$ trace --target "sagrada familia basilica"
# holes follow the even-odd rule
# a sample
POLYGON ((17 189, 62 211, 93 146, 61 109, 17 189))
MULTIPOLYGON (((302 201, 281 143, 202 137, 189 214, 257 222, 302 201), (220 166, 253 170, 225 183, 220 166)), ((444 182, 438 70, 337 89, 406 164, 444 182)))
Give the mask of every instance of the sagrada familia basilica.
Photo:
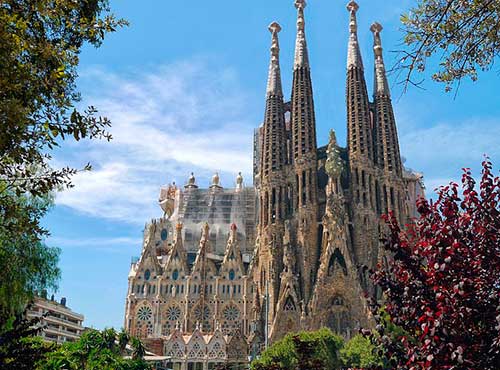
POLYGON ((297 30, 291 99, 284 99, 280 69, 279 23, 269 25, 271 36, 270 62, 263 124, 256 130, 254 140, 254 186, 245 186, 241 174, 237 175, 235 187, 223 188, 216 173, 208 190, 199 188, 193 174, 182 188, 172 185, 161 189, 160 202, 165 216, 146 225, 141 258, 132 264, 128 278, 129 286, 126 300, 125 327, 130 333, 143 339, 151 351, 168 357, 170 369, 214 369, 218 363, 244 364, 267 344, 278 340, 290 332, 327 327, 346 337, 355 334, 360 327, 370 327, 372 323, 365 296, 374 293, 366 272, 384 257, 380 249, 381 215, 392 211, 402 224, 416 215, 415 202, 424 192, 422 176, 404 168, 400 154, 396 124, 383 57, 380 24, 372 24, 375 77, 373 99, 369 98, 357 33, 357 2, 348 2, 349 30, 346 91, 347 129, 347 147, 340 146, 332 130, 327 147, 317 147, 315 110, 309 58, 305 30, 305 0, 296 0, 297 30))

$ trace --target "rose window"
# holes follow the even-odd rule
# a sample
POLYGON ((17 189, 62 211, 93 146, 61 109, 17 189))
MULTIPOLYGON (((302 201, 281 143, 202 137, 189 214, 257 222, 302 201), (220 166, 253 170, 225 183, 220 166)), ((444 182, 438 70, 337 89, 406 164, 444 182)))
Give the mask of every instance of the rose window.
POLYGON ((138 319, 142 321, 147 321, 151 319, 152 317, 152 311, 150 307, 144 306, 138 309, 137 315, 138 319))
POLYGON ((228 306, 230 307, 225 308, 223 312, 224 318, 227 320, 233 321, 238 319, 239 317, 239 313, 240 313, 237 307, 233 306, 228 306))
POLYGON ((202 321, 204 321, 208 319, 210 315, 210 311, 208 307, 203 307, 199 306, 195 308, 194 313, 196 319, 202 321))
POLYGON ((172 321, 177 321, 179 320, 181 316, 181 309, 175 306, 171 306, 173 307, 169 307, 166 312, 166 316, 167 320, 172 321))

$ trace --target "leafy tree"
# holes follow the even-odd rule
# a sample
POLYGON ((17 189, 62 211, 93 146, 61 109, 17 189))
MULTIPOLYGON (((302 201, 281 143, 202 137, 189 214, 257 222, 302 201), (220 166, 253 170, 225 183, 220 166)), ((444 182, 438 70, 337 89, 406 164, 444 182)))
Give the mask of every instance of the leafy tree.
POLYGON ((393 257, 385 264, 379 265, 373 276, 374 280, 383 290, 385 297, 385 308, 391 322, 405 331, 408 335, 401 335, 397 342, 386 334, 386 327, 375 310, 379 321, 379 342, 385 346, 387 357, 394 362, 397 369, 498 369, 500 359, 500 178, 492 176, 492 164, 488 159, 483 162, 482 177, 478 188, 469 169, 465 169, 462 180, 462 195, 459 195, 459 185, 454 183, 440 188, 437 201, 433 204, 423 199, 418 201, 419 219, 402 232, 394 217, 387 217, 389 232, 384 244, 386 249, 393 257))
MULTIPOLYGON (((99 48, 107 32, 112 32, 127 23, 109 14, 108 0, 1 0, 0 5, 0 223, 0 257, 2 274, 0 278, 0 314, 19 311, 20 305, 33 290, 40 287, 52 287, 58 277, 56 251, 42 248, 42 240, 48 233, 40 224, 40 220, 47 210, 46 197, 54 191, 71 185, 71 178, 78 170, 68 167, 53 170, 49 165, 52 150, 67 139, 111 139, 106 129, 110 126, 109 120, 97 116, 94 106, 79 112, 75 107, 81 100, 75 84, 80 51, 86 43, 99 48), (12 275, 6 280, 4 274, 7 270, 12 275)), ((88 164, 83 169, 91 169, 88 164)))
POLYGON ((334 334, 328 329, 325 328, 318 331, 312 332, 302 332, 295 334, 290 333, 264 351, 259 359, 252 362, 251 367, 254 370, 304 369, 334 369, 340 367, 340 360, 337 352, 342 346, 343 342, 342 338, 334 334))
POLYGON ((350 368, 369 368, 383 365, 382 361, 377 354, 376 347, 371 343, 370 338, 364 336, 360 334, 358 334, 348 341, 340 351, 340 355, 343 365, 350 368))
POLYGON ((96 330, 90 330, 82 334, 81 338, 77 342, 71 343, 66 343, 60 346, 54 351, 47 354, 44 359, 37 363, 36 370, 57 370, 61 369, 74 370, 149 370, 150 366, 142 359, 145 353, 142 343, 137 338, 130 338, 124 333, 116 333, 114 329, 107 329, 101 332, 96 330), (132 344, 132 359, 125 359, 123 355, 126 351, 125 348, 127 344, 132 344), (124 343, 125 338, 130 339, 128 343, 124 343), (142 350, 137 350, 138 346, 142 350), (138 353, 143 353, 139 357, 138 353))
POLYGON ((0 370, 9 370, 13 369, 22 370, 32 370, 35 363, 44 358, 45 355, 54 349, 54 345, 46 343, 39 337, 34 337, 40 332, 40 319, 36 318, 32 320, 26 320, 23 314, 18 314, 13 321, 12 325, 9 329, 5 329, 0 332, 0 370))
POLYGON ((474 81, 478 78, 478 71, 490 70, 500 53, 500 1, 493 0, 419 0, 413 9, 402 17, 405 34, 405 42, 410 48, 404 52, 400 65, 405 72, 405 83, 420 84, 411 77, 415 71, 422 72, 429 68, 429 60, 433 57, 439 58, 439 66, 432 76, 435 81, 445 83, 447 91, 451 90, 453 84, 459 84, 464 77, 469 77, 474 81))
MULTIPOLYGON (((57 266, 59 254, 59 249, 46 246, 39 236, 27 229, 23 232, 13 231, 11 227, 0 229, 0 330, 8 328, 15 315, 23 311, 27 302, 31 299, 33 291, 56 287, 60 272, 57 266)), ((19 215, 7 215, 6 224, 22 224, 28 227, 31 222, 36 222, 45 215, 53 202, 50 196, 36 198, 28 196, 15 196, 11 198, 19 215)))

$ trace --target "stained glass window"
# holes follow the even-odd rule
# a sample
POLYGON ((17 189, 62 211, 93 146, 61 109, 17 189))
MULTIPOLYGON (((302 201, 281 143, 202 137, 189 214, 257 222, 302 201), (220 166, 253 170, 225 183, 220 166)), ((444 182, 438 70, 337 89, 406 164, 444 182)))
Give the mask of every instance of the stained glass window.
POLYGON ((223 312, 224 316, 225 319, 233 321, 238 319, 240 313, 238 308, 234 306, 228 306, 230 307, 226 307, 223 312))
POLYGON ((175 306, 172 306, 167 309, 166 314, 167 320, 172 321, 177 321, 179 320, 181 316, 181 312, 180 308, 175 306))
POLYGON ((151 273, 149 269, 147 269, 144 274, 144 278, 147 282, 150 279, 151 273))
POLYGON ((172 278, 174 281, 178 280, 179 276, 179 272, 178 270, 174 270, 172 274, 172 278))
POLYGON ((138 309, 137 315, 138 319, 142 321, 147 321, 151 319, 152 315, 152 311, 150 307, 144 306, 138 309))
POLYGON ((230 280, 234 280, 235 278, 235 271, 231 269, 229 272, 229 278, 230 280))
POLYGON ((210 315, 210 311, 208 307, 205 306, 202 311, 202 309, 201 306, 197 306, 194 311, 194 312, 196 319, 200 320, 206 320, 208 319, 210 315))

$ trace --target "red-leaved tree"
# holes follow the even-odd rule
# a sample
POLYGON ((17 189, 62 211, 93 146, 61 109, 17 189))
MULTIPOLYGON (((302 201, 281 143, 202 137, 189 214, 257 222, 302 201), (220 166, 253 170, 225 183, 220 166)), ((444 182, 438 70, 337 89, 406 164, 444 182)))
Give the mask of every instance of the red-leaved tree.
POLYGON ((403 369, 500 369, 500 179, 492 174, 492 163, 487 159, 483 162, 482 177, 478 189, 469 169, 464 169, 461 195, 458 183, 439 188, 437 201, 433 204, 421 198, 417 203, 420 217, 402 231, 394 217, 386 217, 389 230, 383 245, 390 257, 373 272, 372 279, 383 290, 385 314, 380 314, 379 307, 372 306, 378 322, 376 339, 388 358, 392 361, 392 368, 403 369), (401 329, 399 335, 387 331, 388 321, 401 329))

